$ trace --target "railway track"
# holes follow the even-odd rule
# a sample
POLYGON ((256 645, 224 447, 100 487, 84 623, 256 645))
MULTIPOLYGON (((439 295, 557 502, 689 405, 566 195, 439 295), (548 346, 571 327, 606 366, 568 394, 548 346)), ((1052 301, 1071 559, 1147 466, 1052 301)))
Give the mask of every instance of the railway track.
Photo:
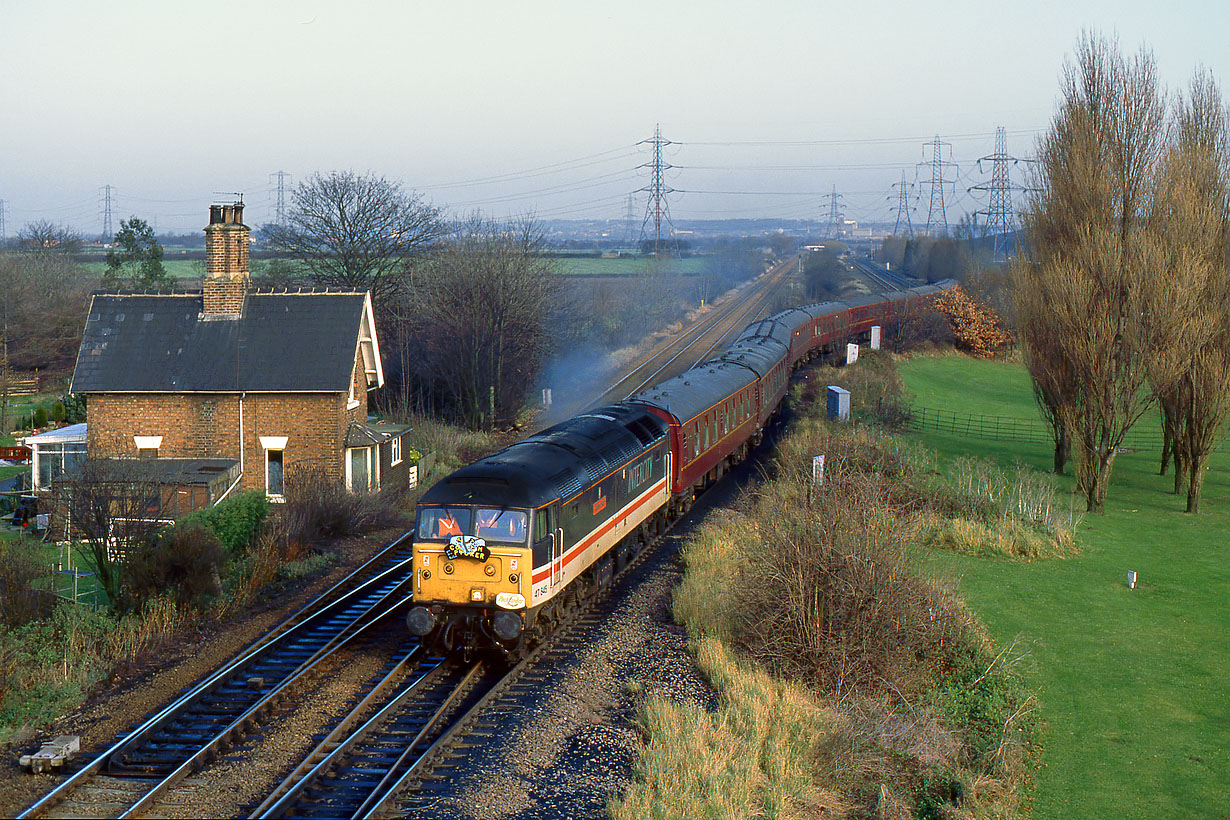
POLYGON ((19 817, 140 816, 170 796, 175 786, 235 742, 315 676, 328 669, 341 651, 372 640, 405 640, 401 619, 410 598, 411 547, 406 533, 329 590, 271 630, 264 637, 112 745, 22 813, 19 817))
POLYGON ((586 408, 621 400, 650 384, 673 377, 704 360, 726 340, 766 313, 772 305, 772 298, 784 279, 796 269, 797 259, 792 257, 779 263, 750 286, 747 292, 735 300, 728 309, 708 315, 644 358, 631 370, 585 403, 586 408))
POLYGON ((853 265, 855 270, 873 283, 876 288, 883 292, 902 290, 919 285, 921 282, 910 282, 900 275, 881 270, 864 259, 855 259, 853 265))

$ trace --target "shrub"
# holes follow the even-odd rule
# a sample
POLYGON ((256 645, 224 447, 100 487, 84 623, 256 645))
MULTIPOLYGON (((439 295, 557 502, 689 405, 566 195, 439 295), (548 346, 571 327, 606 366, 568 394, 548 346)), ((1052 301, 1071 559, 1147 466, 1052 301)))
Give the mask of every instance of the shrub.
POLYGON ((63 401, 57 399, 52 406, 51 415, 52 420, 58 423, 63 423, 67 416, 67 411, 63 401))
POLYGON ((66 393, 61 399, 66 413, 64 421, 71 424, 78 423, 86 421, 86 410, 87 398, 85 394, 66 393))
POLYGON ((213 507, 195 512, 182 519, 181 523, 198 523, 210 530, 217 538, 229 554, 234 555, 246 549, 253 543, 269 512, 269 501, 262 491, 250 491, 224 500, 213 507))
POLYGON ((304 546, 339 537, 361 534, 386 527, 404 523, 405 516, 399 505, 403 492, 398 489, 388 489, 375 493, 351 493, 340 480, 318 469, 297 469, 288 477, 286 499, 283 512, 282 523, 286 537, 304 546))
POLYGON ((54 594, 50 591, 52 583, 51 568, 39 554, 39 544, 23 537, 15 539, 0 541, 0 622, 10 627, 18 626, 46 616, 54 604, 54 594))
POLYGON ((125 565, 124 595, 129 608, 136 608, 145 602, 167 593, 180 603, 191 603, 220 594, 219 568, 227 555, 218 538, 203 524, 196 522, 182 522, 174 527, 161 531, 128 556, 125 565))
POLYGON ((32 416, 32 423, 34 428, 41 428, 47 426, 49 419, 49 414, 46 407, 39 405, 34 410, 32 416))

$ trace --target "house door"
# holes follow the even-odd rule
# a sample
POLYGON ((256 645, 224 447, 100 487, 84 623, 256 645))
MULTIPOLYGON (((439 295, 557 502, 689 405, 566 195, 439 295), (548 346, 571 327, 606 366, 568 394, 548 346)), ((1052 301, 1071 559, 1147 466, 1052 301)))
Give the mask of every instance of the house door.
POLYGON ((370 486, 370 450, 366 448, 352 448, 350 452, 350 467, 351 491, 358 493, 364 493, 368 491, 370 486))

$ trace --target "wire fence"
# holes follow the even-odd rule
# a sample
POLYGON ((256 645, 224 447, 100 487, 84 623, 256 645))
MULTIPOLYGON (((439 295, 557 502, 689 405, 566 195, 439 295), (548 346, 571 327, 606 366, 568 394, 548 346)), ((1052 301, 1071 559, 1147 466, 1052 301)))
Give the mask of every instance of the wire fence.
MULTIPOLYGON (((1031 419, 961 413, 956 410, 910 407, 906 428, 920 432, 941 432, 969 438, 1010 441, 1048 445, 1053 445, 1051 428, 1040 419, 1036 418, 1031 419)), ((1138 450, 1161 449, 1160 432, 1129 430, 1121 446, 1124 450, 1138 450)))

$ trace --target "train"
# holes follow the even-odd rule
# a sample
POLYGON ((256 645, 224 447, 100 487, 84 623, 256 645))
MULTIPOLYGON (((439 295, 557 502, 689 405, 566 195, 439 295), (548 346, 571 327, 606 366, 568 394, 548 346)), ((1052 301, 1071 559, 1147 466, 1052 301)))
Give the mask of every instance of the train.
POLYGON ((750 324, 722 354, 622 401, 588 410, 464 467, 438 481, 419 500, 413 533, 413 605, 406 617, 407 630, 446 653, 493 650, 511 659, 523 657, 589 596, 602 589, 675 519, 687 512, 697 495, 757 446, 786 396, 792 371, 815 357, 842 351, 847 342, 868 340, 874 325, 890 330, 921 311, 954 283, 946 281, 903 290, 791 308, 750 324))

